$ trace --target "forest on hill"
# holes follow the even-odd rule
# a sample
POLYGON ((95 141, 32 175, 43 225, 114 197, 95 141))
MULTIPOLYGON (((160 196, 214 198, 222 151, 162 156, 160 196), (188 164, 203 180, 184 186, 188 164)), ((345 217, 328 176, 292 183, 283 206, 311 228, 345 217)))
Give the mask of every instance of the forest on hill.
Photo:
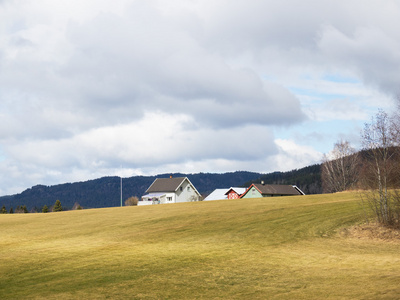
MULTIPOLYGON (((155 176, 135 176, 122 179, 123 201, 132 196, 141 197, 156 178, 165 178, 171 175, 175 177, 188 177, 199 192, 205 197, 215 189, 220 188, 228 188, 233 186, 240 187, 247 187, 253 182, 260 182, 261 180, 271 184, 275 183, 282 184, 295 184, 307 194, 313 194, 322 192, 320 170, 320 165, 315 165, 304 168, 287 172, 276 172, 268 174, 264 174, 253 172, 240 171, 220 174, 212 173, 207 173, 185 174, 180 173, 168 174, 163 174, 155 176)), ((104 177, 102 178, 81 182, 60 184, 52 186, 38 185, 31 187, 19 194, 0 197, 0 206, 5 206, 8 211, 11 207, 15 210, 16 206, 26 206, 29 211, 40 211, 44 205, 53 206, 56 200, 60 200, 64 209, 70 209, 77 203, 84 208, 95 208, 120 206, 121 202, 120 177, 104 177)))
POLYGON ((316 164, 314 165, 308 166, 300 169, 296 169, 291 171, 285 172, 275 172, 262 175, 256 180, 252 180, 247 183, 246 182, 246 186, 262 181, 269 184, 295 185, 301 189, 305 194, 319 194, 323 192, 322 186, 321 175, 321 164, 316 164))
MULTIPOLYGON (((26 205, 29 211, 36 208, 39 212, 44 205, 50 206, 54 204, 56 200, 60 200, 64 208, 70 209, 77 203, 84 208, 95 208, 120 206, 121 202, 121 181, 120 177, 104 177, 83 182, 68 183, 51 186, 39 185, 34 186, 26 190, 19 194, 8 196, 0 197, 0 206, 5 205, 7 208, 26 205)), ((176 173, 172 174, 163 174, 155 176, 135 176, 122 179, 123 201, 132 196, 141 197, 156 178, 166 178, 170 176, 179 177, 188 177, 201 194, 206 195, 216 188, 235 186, 239 185, 241 186, 246 182, 253 180, 261 176, 259 173, 239 171, 230 173, 218 174, 205 173, 189 174, 176 173)))

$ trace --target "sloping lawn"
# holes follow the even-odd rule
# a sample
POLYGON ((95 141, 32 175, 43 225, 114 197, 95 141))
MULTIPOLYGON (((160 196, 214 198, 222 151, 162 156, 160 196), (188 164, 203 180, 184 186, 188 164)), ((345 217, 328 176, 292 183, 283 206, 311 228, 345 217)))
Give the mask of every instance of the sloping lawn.
POLYGON ((343 228, 363 221, 360 204, 356 193, 339 193, 341 194, 255 199, 246 199, 134 207, 99 209, 42 214, 0 215, 0 299, 272 299, 394 299, 400 296, 400 243, 344 237, 336 233, 343 228))

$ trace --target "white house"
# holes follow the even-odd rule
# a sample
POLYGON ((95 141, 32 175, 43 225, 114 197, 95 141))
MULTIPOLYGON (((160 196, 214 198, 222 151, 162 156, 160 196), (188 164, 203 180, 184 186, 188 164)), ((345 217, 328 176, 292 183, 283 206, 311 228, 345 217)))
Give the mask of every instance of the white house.
POLYGON ((142 198, 138 203, 138 205, 161 204, 168 203, 175 203, 197 201, 201 200, 201 195, 187 177, 181 177, 173 178, 172 176, 169 178, 157 178, 150 186, 145 192, 145 194, 142 198))

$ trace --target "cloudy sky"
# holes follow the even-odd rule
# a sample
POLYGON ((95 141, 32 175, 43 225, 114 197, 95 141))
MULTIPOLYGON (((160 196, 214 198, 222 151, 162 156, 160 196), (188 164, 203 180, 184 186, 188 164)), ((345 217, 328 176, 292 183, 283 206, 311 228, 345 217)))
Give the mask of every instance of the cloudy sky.
POLYGON ((159 0, 69 1, 47 0, 0 0, 0 195, 17 193, 36 184, 50 185, 116 175, 124 177, 174 172, 226 172, 240 170, 263 172, 286 171, 320 162, 323 153, 329 152, 337 140, 346 139, 358 148, 361 128, 380 108, 391 111, 400 92, 400 7, 399 1, 243 0, 159 0))

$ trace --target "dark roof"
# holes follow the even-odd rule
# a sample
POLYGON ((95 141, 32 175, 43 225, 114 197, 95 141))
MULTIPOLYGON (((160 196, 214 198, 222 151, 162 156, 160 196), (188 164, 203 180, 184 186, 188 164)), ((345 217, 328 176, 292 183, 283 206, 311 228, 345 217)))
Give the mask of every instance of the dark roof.
POLYGON ((290 185, 286 185, 268 184, 252 184, 262 193, 260 194, 277 195, 302 195, 303 193, 299 191, 299 189, 294 186, 290 185))
POLYGON ((175 192, 182 183, 186 178, 187 177, 177 177, 175 178, 157 178, 147 190, 146 193, 165 192, 175 192))

